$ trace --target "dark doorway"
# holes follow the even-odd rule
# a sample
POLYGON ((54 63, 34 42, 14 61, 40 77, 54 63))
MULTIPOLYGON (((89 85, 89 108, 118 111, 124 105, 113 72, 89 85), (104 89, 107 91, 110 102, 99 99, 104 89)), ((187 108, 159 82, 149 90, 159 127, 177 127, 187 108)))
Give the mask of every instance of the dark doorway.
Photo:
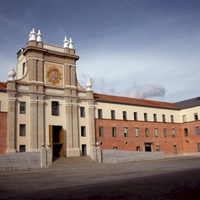
POLYGON ((63 155, 63 139, 62 126, 50 126, 50 142, 52 150, 53 158, 55 158, 62 157, 63 155))
POLYGON ((82 156, 87 156, 87 149, 86 144, 82 144, 82 156))
POLYGON ((151 143, 145 143, 145 152, 151 152, 152 151, 151 148, 151 143))

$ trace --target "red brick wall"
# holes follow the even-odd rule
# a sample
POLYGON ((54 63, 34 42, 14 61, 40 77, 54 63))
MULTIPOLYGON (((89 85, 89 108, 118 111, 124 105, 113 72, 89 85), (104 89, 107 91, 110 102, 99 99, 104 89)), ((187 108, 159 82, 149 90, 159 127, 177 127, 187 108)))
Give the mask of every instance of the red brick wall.
POLYGON ((7 112, 0 112, 0 154, 5 154, 6 148, 6 141, 7 125, 7 112))
POLYGON ((164 151, 165 154, 174 154, 174 145, 176 145, 177 153, 185 153, 196 152, 198 151, 197 144, 200 143, 200 135, 196 135, 195 126, 200 125, 199 121, 188 123, 181 124, 179 123, 170 123, 152 122, 119 120, 101 119, 95 119, 96 126, 95 124, 96 134, 96 141, 102 143, 101 148, 104 149, 113 149, 113 147, 117 147, 120 150, 129 150, 136 151, 136 147, 139 146, 141 151, 144 151, 144 143, 153 143, 153 151, 156 151, 156 145, 160 146, 160 151, 164 151), (99 126, 103 126, 104 130, 104 137, 99 137, 99 126), (112 127, 116 127, 117 131, 117 137, 112 137, 112 127), (124 137, 124 127, 128 127, 128 137, 124 137), (184 135, 184 127, 187 127, 189 135, 186 138, 184 135), (135 127, 139 128, 139 135, 137 138, 135 135, 135 127), (145 137, 145 128, 149 128, 149 137, 145 137), (158 137, 155 137, 154 129, 158 127, 158 137), (167 137, 164 137, 164 128, 168 129, 167 130, 167 137), (172 136, 172 129, 175 129, 175 137, 172 136))

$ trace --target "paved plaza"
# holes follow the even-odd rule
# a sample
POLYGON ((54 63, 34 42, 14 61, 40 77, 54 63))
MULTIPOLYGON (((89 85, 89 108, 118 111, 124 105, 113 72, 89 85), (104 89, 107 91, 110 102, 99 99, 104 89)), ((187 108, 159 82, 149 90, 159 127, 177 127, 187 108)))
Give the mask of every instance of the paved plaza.
POLYGON ((49 168, 41 169, 13 170, 0 172, 0 199, 7 199, 11 200, 20 199, 28 199, 32 200, 37 199, 47 199, 51 200, 58 199, 87 199, 91 200, 108 199, 112 200, 117 199, 166 199, 183 200, 200 199, 200 157, 188 157, 170 158, 161 160, 111 164, 100 164, 93 161, 86 157, 82 158, 64 158, 56 160, 49 168))

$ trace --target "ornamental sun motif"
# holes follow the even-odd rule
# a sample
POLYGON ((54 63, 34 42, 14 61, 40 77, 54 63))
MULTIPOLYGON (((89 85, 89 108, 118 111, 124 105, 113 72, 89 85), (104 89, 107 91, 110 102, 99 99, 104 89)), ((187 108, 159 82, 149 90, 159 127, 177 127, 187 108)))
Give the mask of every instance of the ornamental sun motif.
POLYGON ((53 84, 57 84, 61 81, 59 80, 62 80, 62 76, 61 78, 62 75, 56 67, 52 67, 47 71, 47 75, 48 81, 52 83, 53 84))

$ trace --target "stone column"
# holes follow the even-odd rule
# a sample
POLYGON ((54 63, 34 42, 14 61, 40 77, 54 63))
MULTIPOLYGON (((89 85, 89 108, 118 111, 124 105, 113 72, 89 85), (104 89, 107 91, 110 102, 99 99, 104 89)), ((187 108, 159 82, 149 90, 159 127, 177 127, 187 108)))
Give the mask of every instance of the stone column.
POLYGON ((38 126, 37 115, 38 117, 37 108, 37 97, 35 96, 31 96, 30 99, 30 151, 37 151, 38 149, 38 126))
POLYGON ((7 142, 6 153, 15 153, 16 151, 16 103, 15 92, 8 92, 8 106, 7 123, 7 142))

